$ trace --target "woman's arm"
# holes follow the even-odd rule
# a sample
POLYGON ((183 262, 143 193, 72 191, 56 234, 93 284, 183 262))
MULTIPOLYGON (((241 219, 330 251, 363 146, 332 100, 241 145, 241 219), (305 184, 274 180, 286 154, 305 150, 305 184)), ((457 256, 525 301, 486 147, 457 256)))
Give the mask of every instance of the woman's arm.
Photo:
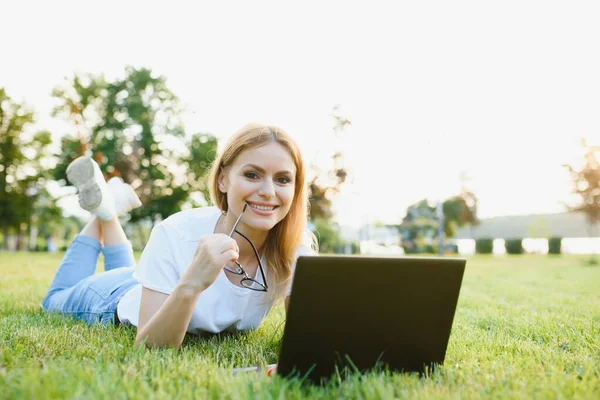
POLYGON ((162 293, 143 287, 140 306, 138 329, 135 344, 138 345, 145 341, 146 347, 170 347, 179 348, 183 340, 193 313, 196 302, 200 294, 190 290, 187 290, 179 286, 169 295, 162 293))
POLYGON ((143 287, 140 304, 138 330, 136 337, 136 345, 145 342, 147 347, 179 347, 183 341, 197 301, 202 292, 212 285, 225 265, 235 262, 239 257, 239 249, 236 242, 227 235, 219 234, 213 234, 200 238, 192 262, 175 287, 171 294, 166 294, 143 287))

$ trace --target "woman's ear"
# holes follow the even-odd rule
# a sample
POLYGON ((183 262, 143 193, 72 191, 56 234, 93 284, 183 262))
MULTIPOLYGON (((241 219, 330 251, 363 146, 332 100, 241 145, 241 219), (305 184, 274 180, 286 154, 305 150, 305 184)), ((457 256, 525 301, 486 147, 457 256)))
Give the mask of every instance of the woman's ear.
POLYGON ((227 176, 226 172, 224 168, 220 168, 220 169, 217 181, 218 181, 218 185, 219 191, 223 193, 227 193, 226 186, 227 188, 227 176))

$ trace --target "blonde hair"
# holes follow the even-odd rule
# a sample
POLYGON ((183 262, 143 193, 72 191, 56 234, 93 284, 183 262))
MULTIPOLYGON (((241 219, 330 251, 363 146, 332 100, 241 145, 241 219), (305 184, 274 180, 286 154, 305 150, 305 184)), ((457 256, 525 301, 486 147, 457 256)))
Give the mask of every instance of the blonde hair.
POLYGON ((277 127, 258 124, 248 124, 237 131, 228 141, 212 165, 209 182, 209 189, 212 201, 223 212, 228 212, 227 194, 221 192, 218 188, 218 181, 220 170, 232 164, 240 153, 245 150, 259 147, 274 142, 283 146, 289 153, 294 162, 296 169, 294 197, 288 214, 269 231, 264 246, 264 253, 271 282, 275 284, 275 289, 271 294, 274 300, 282 297, 289 285, 296 251, 303 243, 305 236, 310 239, 313 252, 317 251, 316 237, 307 228, 307 220, 309 208, 306 172, 302 155, 296 142, 282 129, 277 127))

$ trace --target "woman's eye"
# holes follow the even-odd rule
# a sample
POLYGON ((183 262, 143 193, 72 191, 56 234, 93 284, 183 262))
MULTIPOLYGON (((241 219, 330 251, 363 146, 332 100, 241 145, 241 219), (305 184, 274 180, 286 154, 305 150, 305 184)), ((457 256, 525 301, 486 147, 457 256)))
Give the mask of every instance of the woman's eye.
POLYGON ((288 184, 292 181, 288 178, 286 177, 280 177, 277 179, 278 183, 283 184, 288 184))
POLYGON ((258 175, 256 173, 252 172, 246 172, 245 174, 245 178, 246 177, 250 179, 257 179, 258 177, 258 175))

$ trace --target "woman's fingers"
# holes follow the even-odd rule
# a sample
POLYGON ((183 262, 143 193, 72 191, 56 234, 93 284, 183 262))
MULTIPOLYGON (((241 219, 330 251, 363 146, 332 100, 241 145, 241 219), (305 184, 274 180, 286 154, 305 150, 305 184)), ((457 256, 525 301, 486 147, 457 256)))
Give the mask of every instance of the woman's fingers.
POLYGON ((230 249, 222 253, 223 260, 224 259, 227 263, 227 261, 233 263, 238 260, 239 256, 239 254, 237 251, 230 249))
POLYGON ((239 253, 239 247, 236 241, 230 237, 226 237, 222 246, 221 254, 223 254, 228 251, 231 250, 236 251, 234 252, 239 253))
POLYGON ((202 239, 201 239, 196 252, 199 259, 213 260, 208 263, 214 263, 221 267, 228 263, 233 263, 239 259, 239 247, 236 241, 227 235, 221 234, 215 234, 202 239))

